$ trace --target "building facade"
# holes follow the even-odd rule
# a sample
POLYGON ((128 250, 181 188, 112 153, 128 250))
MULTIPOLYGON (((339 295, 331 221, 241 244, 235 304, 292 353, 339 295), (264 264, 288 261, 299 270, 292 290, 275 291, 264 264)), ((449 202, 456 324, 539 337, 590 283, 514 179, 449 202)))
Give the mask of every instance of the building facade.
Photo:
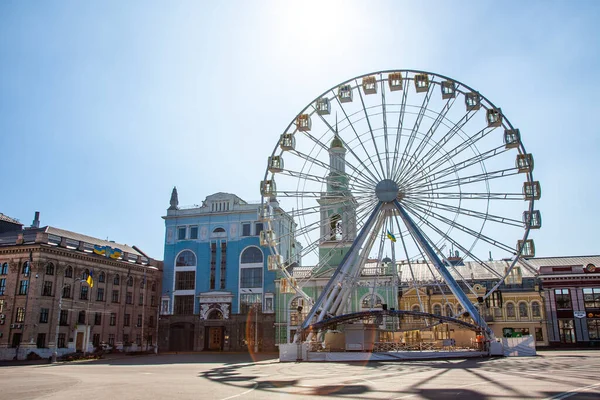
POLYGON ((39 213, 31 227, 23 229, 19 226, 0 234, 0 359, 24 359, 33 353, 47 359, 55 350, 59 355, 75 352, 92 352, 96 347, 112 348, 126 351, 149 350, 156 348, 158 307, 162 269, 162 263, 149 258, 136 248, 91 237, 49 226, 39 228, 39 213))
MULTIPOLYGON (((260 236, 266 228, 260 216, 261 204, 246 202, 234 194, 218 193, 206 197, 201 206, 179 207, 177 190, 173 189, 170 206, 165 217, 165 236, 164 269, 160 313, 160 341, 159 348, 174 351, 236 351, 249 348, 256 350, 273 350, 275 344, 274 331, 276 295, 275 284, 276 273, 267 269, 269 252, 268 247, 262 246, 260 236)), ((273 202, 273 211, 280 223, 272 228, 281 239, 277 245, 280 254, 289 254, 294 251, 293 219, 273 202)))
POLYGON ((554 347, 600 347, 600 256, 596 256, 542 257, 530 260, 539 268, 539 277, 542 283, 545 300, 545 309, 547 317, 547 327, 550 345, 554 347))

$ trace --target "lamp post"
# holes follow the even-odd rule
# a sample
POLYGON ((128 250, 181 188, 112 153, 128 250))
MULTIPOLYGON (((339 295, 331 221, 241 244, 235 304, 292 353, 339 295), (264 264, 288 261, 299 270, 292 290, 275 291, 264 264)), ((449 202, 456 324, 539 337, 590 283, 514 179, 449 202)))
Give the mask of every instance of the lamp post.
MULTIPOLYGON (((56 363, 58 354, 58 342, 60 322, 60 318, 62 309, 62 303, 64 292, 65 287, 71 286, 71 283, 64 283, 61 289, 59 299, 58 306, 58 310, 56 322, 55 336, 54 345, 54 351, 52 355, 52 363, 56 363)), ((81 283, 86 282, 85 280, 80 280, 81 283)))

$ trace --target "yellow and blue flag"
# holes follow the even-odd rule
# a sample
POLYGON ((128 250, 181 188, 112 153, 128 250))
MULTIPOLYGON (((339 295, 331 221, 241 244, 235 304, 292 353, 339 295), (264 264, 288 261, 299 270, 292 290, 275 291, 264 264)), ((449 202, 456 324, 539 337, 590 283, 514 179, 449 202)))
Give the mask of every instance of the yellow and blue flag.
POLYGON ((86 280, 86 281, 90 287, 91 288, 92 288, 94 283, 92 275, 93 275, 93 269, 89 274, 86 280))
POLYGON ((393 242, 396 242, 396 238, 388 229, 387 233, 387 237, 393 242))
POLYGON ((117 259, 122 256, 122 250, 121 250, 117 248, 113 248, 112 250, 111 248, 110 258, 115 259, 117 259))

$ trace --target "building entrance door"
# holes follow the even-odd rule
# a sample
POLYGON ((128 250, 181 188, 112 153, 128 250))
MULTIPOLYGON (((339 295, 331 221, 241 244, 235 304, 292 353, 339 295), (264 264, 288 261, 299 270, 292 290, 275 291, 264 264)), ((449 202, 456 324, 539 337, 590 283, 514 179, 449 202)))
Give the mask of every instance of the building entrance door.
POLYGON ((83 351, 83 341, 84 333, 82 332, 77 332, 76 341, 76 351, 83 351))
POLYGON ((221 350, 222 348, 222 327, 210 327, 209 329, 208 338, 208 342, 209 340, 208 346, 209 350, 221 350))

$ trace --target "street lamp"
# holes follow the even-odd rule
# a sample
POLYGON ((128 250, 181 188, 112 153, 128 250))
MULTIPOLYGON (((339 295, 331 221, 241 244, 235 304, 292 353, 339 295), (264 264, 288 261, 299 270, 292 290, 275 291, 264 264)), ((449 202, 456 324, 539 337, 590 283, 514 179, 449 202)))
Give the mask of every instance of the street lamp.
MULTIPOLYGON (((62 303, 64 292, 65 287, 71 286, 71 283, 64 283, 60 292, 60 298, 59 296, 57 319, 55 334, 54 349, 52 356, 52 363, 56 363, 58 354, 58 341, 60 322, 60 317, 62 309, 62 303)), ((83 283, 87 281, 82 279, 78 281, 83 283)))

